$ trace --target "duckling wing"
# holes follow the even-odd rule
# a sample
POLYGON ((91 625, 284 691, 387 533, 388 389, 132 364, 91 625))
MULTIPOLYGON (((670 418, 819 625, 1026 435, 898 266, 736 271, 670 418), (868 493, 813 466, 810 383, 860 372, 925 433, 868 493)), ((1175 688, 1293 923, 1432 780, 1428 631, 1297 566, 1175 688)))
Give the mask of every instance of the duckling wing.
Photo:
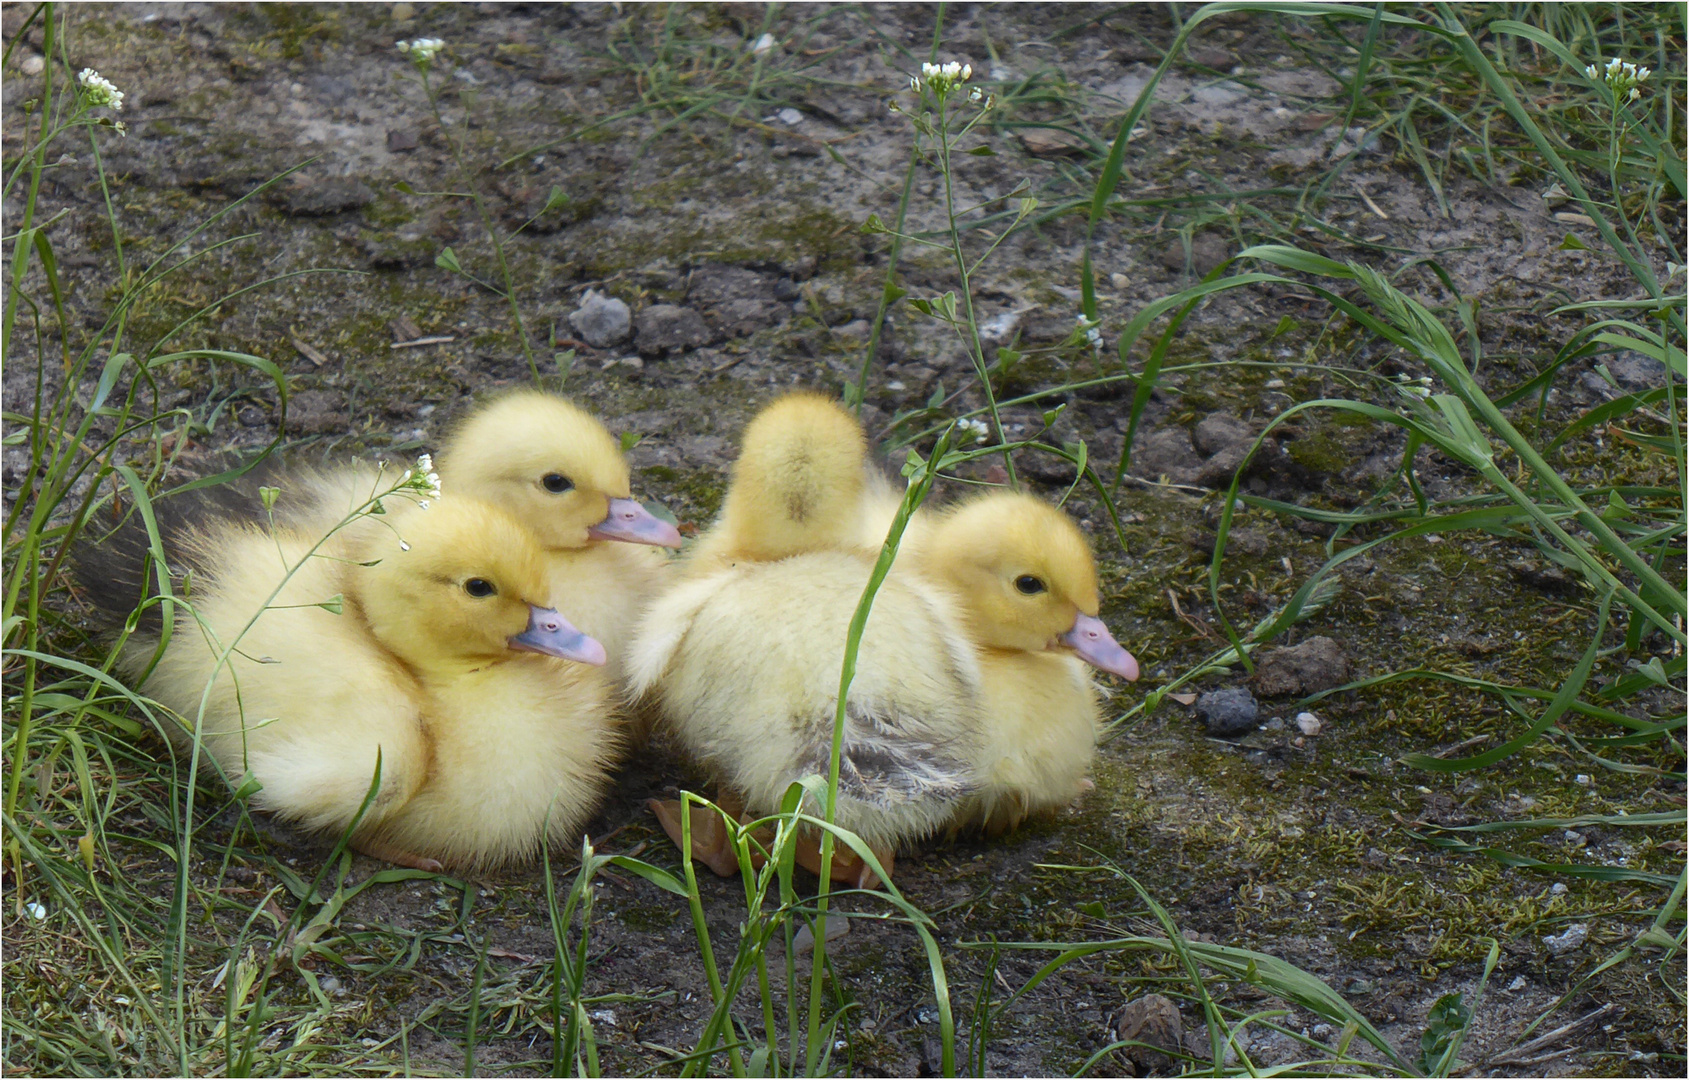
MULTIPOLYGON (((918 803, 953 801, 976 791, 978 783, 967 760, 935 741, 911 735, 928 725, 922 718, 901 714, 899 710, 852 701, 847 704, 846 723, 840 758, 840 794, 885 811, 918 803)), ((810 727, 823 739, 814 745, 804 764, 804 772, 827 776, 830 762, 832 717, 810 727)))

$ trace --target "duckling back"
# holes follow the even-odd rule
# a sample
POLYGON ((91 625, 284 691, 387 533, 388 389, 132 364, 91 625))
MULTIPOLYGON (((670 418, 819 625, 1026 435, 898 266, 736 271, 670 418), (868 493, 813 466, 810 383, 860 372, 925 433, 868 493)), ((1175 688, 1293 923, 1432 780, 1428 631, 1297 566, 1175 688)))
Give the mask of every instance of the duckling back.
POLYGON ((809 552, 857 547, 867 464, 866 441, 859 423, 835 401, 817 393, 797 392, 779 398, 759 412, 746 429, 720 517, 697 546, 687 565, 694 572, 740 560, 767 562, 809 552))

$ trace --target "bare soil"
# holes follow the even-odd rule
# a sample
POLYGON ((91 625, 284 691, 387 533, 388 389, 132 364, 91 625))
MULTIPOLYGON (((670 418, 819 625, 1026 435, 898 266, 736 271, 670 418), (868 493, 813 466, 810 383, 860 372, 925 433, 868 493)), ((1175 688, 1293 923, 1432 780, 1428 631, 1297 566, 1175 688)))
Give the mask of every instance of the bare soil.
MULTIPOLYGON (((783 109, 675 118, 714 86, 707 56, 732 57, 765 29, 763 8, 408 4, 344 6, 141 4, 76 8, 72 55, 127 90, 128 137, 98 139, 131 267, 161 254, 197 223, 286 169, 298 169, 186 246, 200 256, 138 307, 128 337, 140 349, 232 288, 273 279, 218 306, 171 343, 252 352, 286 366, 288 410, 262 381, 191 361, 163 371, 163 405, 195 411, 203 451, 261 447, 282 432, 305 453, 394 455, 426 450, 474 395, 531 378, 504 300, 434 264, 443 247, 488 281, 497 274, 479 217, 463 191, 450 149, 395 39, 445 38, 443 113, 501 230, 538 215, 554 186, 569 197, 510 244, 519 299, 544 375, 564 348, 577 350, 565 389, 641 440, 631 452, 637 490, 696 526, 715 512, 739 427, 762 402, 795 385, 835 389, 857 376, 886 271, 887 238, 858 231, 870 214, 893 220, 912 137, 887 102, 930 45, 935 11, 923 6, 785 10, 771 19, 784 67, 805 66, 783 109), (585 345, 567 320, 589 288, 629 303, 635 335, 606 349, 585 345), (667 93, 675 108, 626 112, 667 93)), ((1599 773, 1548 741, 1485 771, 1441 777, 1400 765, 1398 755, 1519 729, 1497 702, 1443 683, 1405 682, 1321 701, 1319 735, 1298 731, 1299 693, 1281 682, 1259 693, 1263 727, 1240 738, 1209 737, 1189 707, 1169 702, 1102 748, 1094 792, 1070 812, 1001 840, 938 846, 899 863, 898 886, 936 918, 959 1011, 974 1001, 990 955, 968 942, 1092 940, 1151 929, 1132 890, 1114 875, 1050 868, 1114 864, 1139 879, 1190 935, 1272 953, 1321 976, 1412 1054, 1432 1001, 1476 984, 1488 936, 1503 948, 1463 1057, 1489 1075, 1678 1075, 1684 1049, 1683 965, 1651 953, 1580 985, 1593 966, 1640 932, 1663 890, 1534 873, 1422 843, 1422 825, 1683 807, 1683 779, 1599 773), (1484 1066, 1574 986, 1548 1028, 1616 1002, 1611 1020, 1522 1064, 1484 1066), (1555 955, 1543 940, 1581 922, 1588 943, 1555 955)), ((1300 50, 1320 28, 1248 13, 1215 21, 1192 40, 1196 62, 1174 68, 1131 146, 1120 193, 1135 199, 1218 192, 1216 200, 1110 217, 1095 236, 1105 350, 1063 346, 1076 317, 1084 211, 1056 217, 1005 242, 975 283, 983 320, 1011 318, 1031 356, 1008 376, 1005 397, 1107 373, 1126 319, 1261 237, 1252 215, 1202 215, 1244 201, 1288 221, 1300 192, 1344 153, 1346 90, 1300 50)), ((1105 620, 1144 664, 1143 682, 1108 686, 1116 714, 1223 644, 1205 582, 1222 489, 1249 438, 1294 400, 1378 394, 1348 369, 1422 373, 1340 327, 1321 337, 1332 310, 1296 289, 1216 297, 1187 321, 1168 363, 1213 364, 1172 374, 1154 394, 1121 495, 1123 551, 1094 492, 1080 486, 1068 505, 1094 538, 1106 580, 1105 620)), ((1485 380, 1503 390, 1539 371, 1577 323, 1547 312, 1565 300, 1627 296, 1630 282, 1582 228, 1554 218, 1540 174, 1491 188, 1453 170, 1441 199, 1393 140, 1364 144, 1327 189, 1323 214, 1357 242, 1304 225, 1300 242, 1393 271, 1430 254, 1477 308, 1485 380)), ((479 1067, 533 1075, 550 1067, 549 1021, 534 995, 553 944, 538 870, 461 884, 414 880, 371 886, 341 915, 341 931, 415 949, 378 978, 319 965, 343 1005, 332 1022, 388 1035, 410 1020, 409 1063, 418 1070, 461 1068, 467 990, 486 945, 485 999, 511 1001, 480 1016, 479 1067)), ((1594 631, 1591 597, 1513 541, 1453 535, 1387 545, 1344 568, 1342 596, 1281 644, 1332 638, 1356 679, 1419 665, 1552 689, 1594 631)), ((954 5, 945 12, 943 55, 971 58, 979 78, 1008 83, 1041 73, 1069 104, 1017 103, 1016 122, 1061 121, 1106 142, 1174 32, 1165 9, 954 5)), ((693 1046, 710 1003, 685 907, 636 877, 603 879, 593 912, 591 992, 636 997, 594 1006, 605 1071, 638 1072, 693 1046)), ((858 920, 832 948, 839 992, 856 1004, 845 1054, 862 1074, 917 1075, 935 1068, 936 1013, 918 939, 898 924, 858 920)), ((1136 959, 1096 957, 1047 980, 990 1033, 992 1073, 1065 1074, 1110 1040, 1105 1021, 1151 972, 1136 959)), ((1246 484, 1256 495, 1333 509, 1358 506, 1401 460, 1393 431, 1315 411, 1279 432, 1246 484)), ((76 317, 97 328, 117 283, 94 159, 81 144, 47 176, 37 221, 65 212, 51 233, 76 317)), ((1233 536, 1223 574, 1231 621, 1252 626, 1327 557, 1320 528, 1248 511, 1233 536)), ((865 419, 885 439, 897 415, 971 379, 965 353, 936 326, 898 307, 870 371, 865 419)), ((1089 198, 1095 163, 1008 125, 977 132, 997 156, 958 159, 959 203, 1000 196, 1024 179, 1046 207, 1089 198)), ((704 782, 658 746, 631 764, 592 829, 601 849, 678 865, 643 800, 704 782)), ((1046 440, 1086 442, 1092 462, 1116 462, 1130 396, 1116 383, 1008 409, 1009 423, 1036 433, 1044 409, 1067 404, 1046 440)), ((1580 836, 1509 836, 1504 843, 1549 862, 1586 860, 1674 874, 1681 861, 1641 830, 1593 829, 1580 836)), ((266 826, 257 834, 213 821, 207 836, 315 870, 326 850, 266 826)), ((1658 483, 1636 453, 1582 439, 1567 446, 1568 469, 1658 483)), ((703 885, 718 956, 736 947, 743 890, 713 878, 703 885)), ((1584 365, 1562 375, 1547 414, 1562 421, 1612 392, 1584 365)), ((957 287, 944 257, 910 249, 897 281, 917 297, 957 287)), ((5 153, 12 162, 28 142, 20 108, 34 86, 7 69, 5 153)), ((1474 490, 1459 466, 1424 453, 1418 475, 1432 499, 1474 490)), ((1034 489, 1056 497, 1074 480, 1070 465, 1029 455, 1020 462, 1034 489)), ((941 227, 940 178, 917 170, 910 224, 941 227)), ((37 372, 22 348, 5 370, 6 409, 22 411, 37 372)), ((1004 952, 995 995, 1020 986, 1048 954, 1004 952)), ((1252 1028, 1258 1066, 1306 1057, 1288 1038, 1252 1028)), ((1451 302, 1428 273, 1407 271, 1399 283, 1437 305, 1451 302)), ((5 450, 7 500, 29 457, 5 450)), ((1278 1024, 1312 1030, 1318 1019, 1293 1007, 1278 1024)), ((755 1032, 761 1017, 750 997, 739 1014, 755 1032)), ((8 38, 28 8, 5 6, 8 38)), ((242 890, 273 884, 261 865, 242 890)), ((157 855, 136 845, 134 875, 157 855)), ((1234 987, 1230 1003, 1269 1009, 1234 987)), ((359 858, 355 878, 385 869, 359 858)))

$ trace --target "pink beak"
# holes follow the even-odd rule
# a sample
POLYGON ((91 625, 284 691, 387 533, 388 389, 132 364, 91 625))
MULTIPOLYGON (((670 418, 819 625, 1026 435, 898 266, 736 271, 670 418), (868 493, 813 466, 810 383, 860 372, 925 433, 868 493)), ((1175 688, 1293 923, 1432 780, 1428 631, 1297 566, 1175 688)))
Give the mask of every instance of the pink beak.
POLYGON ((673 548, 682 547, 682 539, 676 526, 657 517, 632 498, 610 498, 607 518, 587 531, 590 538, 600 540, 611 540, 673 548))
POLYGON ((1116 641, 1104 623, 1097 617, 1080 613, 1076 618, 1073 627, 1060 637, 1063 642, 1075 650, 1078 656, 1098 669, 1121 676, 1130 682, 1139 679, 1139 666, 1135 658, 1116 641))

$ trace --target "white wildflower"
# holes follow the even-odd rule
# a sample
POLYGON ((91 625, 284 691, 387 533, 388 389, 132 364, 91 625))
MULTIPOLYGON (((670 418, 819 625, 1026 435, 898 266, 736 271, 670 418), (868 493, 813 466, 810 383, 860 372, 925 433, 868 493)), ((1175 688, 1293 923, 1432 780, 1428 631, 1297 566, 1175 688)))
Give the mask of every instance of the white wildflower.
POLYGON ((962 418, 957 423, 957 427, 963 431, 973 433, 975 443, 983 443, 989 440, 989 427, 983 419, 975 418, 962 418))
POLYGON ((1076 316, 1076 323, 1079 330, 1083 331, 1085 340, 1094 349, 1100 349, 1102 342, 1102 336, 1099 329, 1100 321, 1090 320, 1082 313, 1076 316))
POLYGON ((92 68, 84 68, 78 75, 78 81, 84 89, 88 103, 94 107, 109 107, 115 111, 121 111, 124 94, 109 81, 92 68))
POLYGON ((419 38, 412 41, 397 41, 396 46, 400 52, 409 55, 418 65, 427 65, 437 53, 445 47, 442 39, 432 38, 419 38))
POLYGON ((941 97, 968 82, 972 74, 971 64, 954 61, 944 64, 923 63, 920 75, 910 77, 911 90, 919 91, 924 87, 930 89, 941 97))
POLYGON ((1602 81, 1611 89, 1617 99, 1635 101, 1641 97, 1639 86, 1647 81, 1652 74, 1651 69, 1612 56, 1604 68, 1592 63, 1584 69, 1585 75, 1593 81, 1602 81))

